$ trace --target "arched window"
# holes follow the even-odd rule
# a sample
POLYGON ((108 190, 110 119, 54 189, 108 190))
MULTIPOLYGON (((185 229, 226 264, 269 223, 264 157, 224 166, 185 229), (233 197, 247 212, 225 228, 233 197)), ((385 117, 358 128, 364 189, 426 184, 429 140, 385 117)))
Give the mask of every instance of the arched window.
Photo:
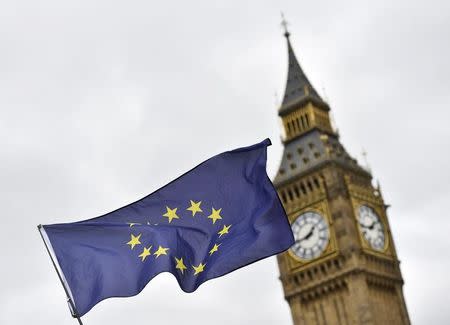
POLYGON ((295 119, 297 126, 298 130, 301 131, 302 131, 302 127, 300 126, 299 119, 297 118, 295 119))
POLYGON ((293 198, 293 194, 291 190, 292 189, 288 189, 288 194, 289 200, 291 200, 292 202, 293 198))
POLYGON ((304 117, 302 114, 301 119, 301 121, 303 128, 306 128, 304 117))
POLYGON ((317 178, 314 178, 313 180, 316 187, 319 188, 320 188, 320 184, 317 178))
POLYGON ((300 187, 304 195, 305 194, 306 196, 307 193, 306 188, 302 182, 300 186, 300 187))

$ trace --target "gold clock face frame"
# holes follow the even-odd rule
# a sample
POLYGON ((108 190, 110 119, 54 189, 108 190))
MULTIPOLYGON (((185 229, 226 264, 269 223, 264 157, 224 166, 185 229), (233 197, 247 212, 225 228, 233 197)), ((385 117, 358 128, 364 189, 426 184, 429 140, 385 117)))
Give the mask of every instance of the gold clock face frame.
POLYGON ((386 226, 382 219, 375 209, 367 204, 363 203, 358 205, 357 212, 357 222, 359 231, 362 238, 368 247, 375 251, 380 252, 385 252, 387 248, 388 244, 388 238, 386 230, 386 226))
POLYGON ((289 250, 290 254, 297 259, 303 262, 309 262, 322 256, 326 250, 330 243, 331 236, 330 231, 330 227, 325 217, 318 212, 310 210, 300 213, 291 224, 291 227, 294 235, 295 241, 294 245, 289 250))

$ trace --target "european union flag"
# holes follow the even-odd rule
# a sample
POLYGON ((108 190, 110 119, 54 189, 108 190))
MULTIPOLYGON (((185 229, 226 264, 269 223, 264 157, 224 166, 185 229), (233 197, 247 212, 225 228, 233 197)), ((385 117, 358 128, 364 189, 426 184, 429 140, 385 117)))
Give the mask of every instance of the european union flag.
POLYGON ((183 291, 192 292, 207 280, 221 276, 253 262, 288 249, 295 242, 284 209, 266 172, 267 147, 272 143, 267 139, 259 144, 222 153, 209 159, 155 192, 133 203, 99 217, 80 222, 40 226, 40 231, 55 260, 66 289, 74 305, 73 315, 82 316, 100 301, 109 297, 133 296, 139 293, 153 277, 162 272, 169 272, 174 275, 183 291))

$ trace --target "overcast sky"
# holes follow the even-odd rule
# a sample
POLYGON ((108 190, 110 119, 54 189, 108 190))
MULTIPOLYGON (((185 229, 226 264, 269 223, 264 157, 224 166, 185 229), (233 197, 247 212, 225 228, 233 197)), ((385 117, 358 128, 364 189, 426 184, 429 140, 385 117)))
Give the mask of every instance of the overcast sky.
MULTIPOLYGON (((0 324, 76 324, 69 314, 64 294, 36 229, 37 224, 68 222, 94 217, 129 203, 153 191, 210 156, 229 149, 251 144, 270 136, 268 172, 274 176, 281 158, 280 125, 275 111, 283 94, 287 68, 287 50, 280 26, 280 9, 290 22, 291 39, 300 62, 315 87, 330 104, 344 147, 361 162, 361 150, 365 147, 374 178, 380 180, 385 199, 391 206, 389 216, 405 282, 404 293, 413 324, 449 324, 450 309, 446 308, 450 286, 450 215, 450 128, 450 1, 436 1, 255 1, 38 1, 0 1, 0 193, 1 211, 0 324)), ((152 280, 143 292, 136 297, 105 300, 95 307, 83 318, 85 325, 98 324, 290 324, 290 311, 284 300, 275 258, 271 257, 219 279, 208 282, 192 294, 182 293, 172 275, 163 274, 152 280)))

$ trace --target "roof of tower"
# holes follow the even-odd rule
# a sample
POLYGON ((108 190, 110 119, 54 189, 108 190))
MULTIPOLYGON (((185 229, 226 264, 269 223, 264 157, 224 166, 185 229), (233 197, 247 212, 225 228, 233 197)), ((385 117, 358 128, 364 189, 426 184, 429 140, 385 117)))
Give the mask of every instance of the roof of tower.
POLYGON ((329 107, 322 99, 310 82, 302 69, 296 57, 289 38, 291 34, 286 30, 284 36, 286 37, 288 49, 288 59, 289 63, 288 74, 284 96, 282 104, 279 111, 281 113, 289 110, 298 103, 310 100, 322 106, 329 107))
POLYGON ((326 135, 318 130, 315 130, 286 144, 284 150, 282 160, 278 172, 273 181, 276 186, 290 181, 299 176, 310 172, 327 163, 333 162, 340 166, 367 174, 368 172, 360 166, 356 160, 351 157, 339 141, 337 137, 326 135))
MULTIPOLYGON (((337 133, 328 134, 317 128, 313 128, 284 142, 284 151, 278 172, 273 181, 276 186, 280 186, 306 174, 310 173, 330 163, 370 176, 370 173, 359 165, 357 161, 351 157, 339 141, 339 137, 337 133)), ((283 17, 282 25, 285 30, 284 35, 287 41, 289 60, 289 66, 287 82, 283 102, 279 110, 279 115, 284 115, 310 102, 319 107, 326 110, 330 109, 328 105, 319 95, 309 81, 302 69, 296 57, 289 39, 290 34, 287 28, 287 23, 283 17)))

